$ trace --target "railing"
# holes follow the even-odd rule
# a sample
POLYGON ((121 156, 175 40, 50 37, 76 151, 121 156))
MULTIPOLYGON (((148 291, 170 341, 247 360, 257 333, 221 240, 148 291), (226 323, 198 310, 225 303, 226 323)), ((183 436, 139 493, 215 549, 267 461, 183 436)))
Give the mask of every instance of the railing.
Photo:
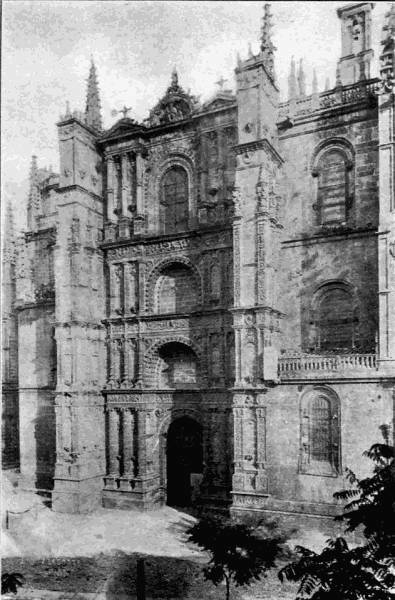
POLYGON ((377 80, 370 80, 365 82, 362 81, 352 85, 336 88, 323 92, 314 96, 312 95, 300 98, 296 98, 293 102, 289 101, 281 103, 279 113, 279 120, 283 119, 293 111, 295 115, 301 115, 312 112, 316 110, 321 110, 343 105, 354 103, 373 95, 376 93, 378 86, 377 80))
POLYGON ((323 355, 307 354, 298 356, 280 358, 278 368, 280 378, 295 377, 303 373, 312 372, 324 375, 325 373, 340 372, 376 370, 376 354, 341 354, 323 355))

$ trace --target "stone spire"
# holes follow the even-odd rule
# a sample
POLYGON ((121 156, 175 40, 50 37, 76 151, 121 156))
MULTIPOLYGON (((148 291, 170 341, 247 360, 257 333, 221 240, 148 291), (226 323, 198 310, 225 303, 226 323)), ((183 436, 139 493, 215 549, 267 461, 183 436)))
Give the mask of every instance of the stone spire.
POLYGON ((37 157, 33 154, 32 159, 30 172, 29 179, 29 193, 28 197, 27 218, 27 225, 29 230, 34 230, 36 225, 35 218, 39 213, 40 209, 41 193, 40 194, 39 183, 37 161, 37 157))
POLYGON ((92 57, 88 80, 87 91, 87 95, 85 117, 87 125, 98 131, 102 131, 102 125, 101 108, 97 78, 96 68, 92 57))
POLYGON ((288 99, 290 100, 296 98, 297 94, 296 72, 295 61, 293 55, 291 59, 290 73, 288 79, 288 99))
POLYGON ((298 86, 298 90, 299 96, 304 97, 306 94, 306 80, 303 65, 303 59, 300 59, 299 64, 298 74, 297 76, 298 86))
POLYGON ((261 41, 260 48, 263 62, 265 67, 270 75, 274 78, 274 52, 276 49, 272 41, 271 35, 272 23, 272 15, 270 11, 271 4, 264 4, 264 14, 262 22, 261 35, 261 41))
POLYGON ((392 92, 395 88, 395 4, 393 3, 390 10, 385 17, 385 23, 382 30, 382 37, 381 44, 383 47, 380 56, 380 75, 382 88, 384 92, 392 92))
POLYGON ((4 260, 7 262, 12 262, 15 252, 15 236, 14 223, 13 212, 10 199, 9 198, 6 205, 6 209, 4 217, 3 242, 3 246, 4 260))

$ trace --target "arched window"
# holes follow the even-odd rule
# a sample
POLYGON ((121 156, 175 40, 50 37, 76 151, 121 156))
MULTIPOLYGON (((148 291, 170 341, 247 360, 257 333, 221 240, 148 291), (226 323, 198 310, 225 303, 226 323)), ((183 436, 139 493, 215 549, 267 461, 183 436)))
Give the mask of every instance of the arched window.
POLYGON ((340 469, 339 440, 340 431, 339 416, 339 403, 336 395, 329 390, 319 388, 310 391, 302 397, 301 410, 301 471, 305 473, 327 475, 337 475, 340 469))
POLYGON ((326 285, 319 290, 315 299, 316 304, 315 311, 315 349, 319 351, 349 351, 355 348, 356 343, 358 319, 353 295, 349 287, 339 282, 326 285))
POLYGON ((329 143, 316 154, 313 167, 312 174, 317 180, 317 198, 314 207, 316 211, 317 217, 316 221, 318 225, 337 225, 346 223, 349 217, 349 214, 353 199, 353 184, 352 171, 353 163, 351 150, 345 142, 341 143, 332 142, 334 143, 329 143))
POLYGON ((195 387, 198 380, 197 364, 197 357, 193 350, 184 344, 177 342, 171 342, 166 344, 159 349, 159 356, 160 360, 159 367, 159 379, 158 383, 161 388, 182 388, 195 387))
POLYGON ((170 233, 186 230, 188 226, 188 176, 186 170, 179 165, 175 165, 165 172, 161 185, 160 213, 162 233, 170 233))
POLYGON ((159 276, 155 288, 155 312, 160 314, 167 313, 178 313, 189 312, 195 309, 198 303, 198 288, 195 276, 191 269, 182 264, 175 263, 165 268, 159 276))

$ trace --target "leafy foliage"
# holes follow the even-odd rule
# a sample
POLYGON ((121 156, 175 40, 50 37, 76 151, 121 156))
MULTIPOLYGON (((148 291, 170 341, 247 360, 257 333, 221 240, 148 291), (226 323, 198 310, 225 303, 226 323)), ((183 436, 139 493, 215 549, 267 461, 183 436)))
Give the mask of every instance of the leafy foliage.
POLYGON ((203 517, 187 531, 188 539, 210 553, 211 557, 208 565, 204 570, 204 577, 217 585, 225 580, 226 586, 226 599, 230 597, 230 585, 233 581, 237 586, 250 584, 254 580, 259 580, 266 570, 274 566, 276 557, 280 550, 281 537, 275 535, 265 536, 259 528, 244 524, 235 522, 228 518, 209 515, 203 517))
POLYGON ((294 548, 300 557, 280 570, 279 577, 281 581, 287 580, 300 582, 297 600, 387 600, 394 596, 395 576, 395 472, 394 449, 389 443, 388 428, 381 427, 385 443, 377 443, 363 454, 374 462, 373 475, 359 480, 352 471, 347 470, 347 477, 353 488, 335 493, 335 498, 347 501, 342 515, 336 518, 346 522, 346 531, 353 531, 360 527, 364 534, 366 543, 351 549, 343 537, 333 540, 328 540, 326 546, 320 554, 303 547, 294 548))
POLYGON ((24 578, 22 574, 18 573, 3 573, 1 577, 1 594, 12 593, 17 594, 18 588, 22 586, 24 582, 24 578))

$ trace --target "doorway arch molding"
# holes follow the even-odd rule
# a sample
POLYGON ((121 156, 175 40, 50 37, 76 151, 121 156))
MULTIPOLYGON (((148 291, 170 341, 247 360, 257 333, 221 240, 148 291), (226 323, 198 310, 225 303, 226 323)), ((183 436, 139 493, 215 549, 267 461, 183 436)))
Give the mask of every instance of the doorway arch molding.
POLYGON ((165 415, 160 424, 158 430, 158 439, 157 443, 159 447, 159 464, 160 486, 163 496, 164 504, 167 500, 167 437, 170 426, 181 418, 188 418, 195 422, 201 429, 203 446, 203 461, 204 459, 204 431, 202 415, 197 409, 190 407, 184 407, 171 410, 165 415))

